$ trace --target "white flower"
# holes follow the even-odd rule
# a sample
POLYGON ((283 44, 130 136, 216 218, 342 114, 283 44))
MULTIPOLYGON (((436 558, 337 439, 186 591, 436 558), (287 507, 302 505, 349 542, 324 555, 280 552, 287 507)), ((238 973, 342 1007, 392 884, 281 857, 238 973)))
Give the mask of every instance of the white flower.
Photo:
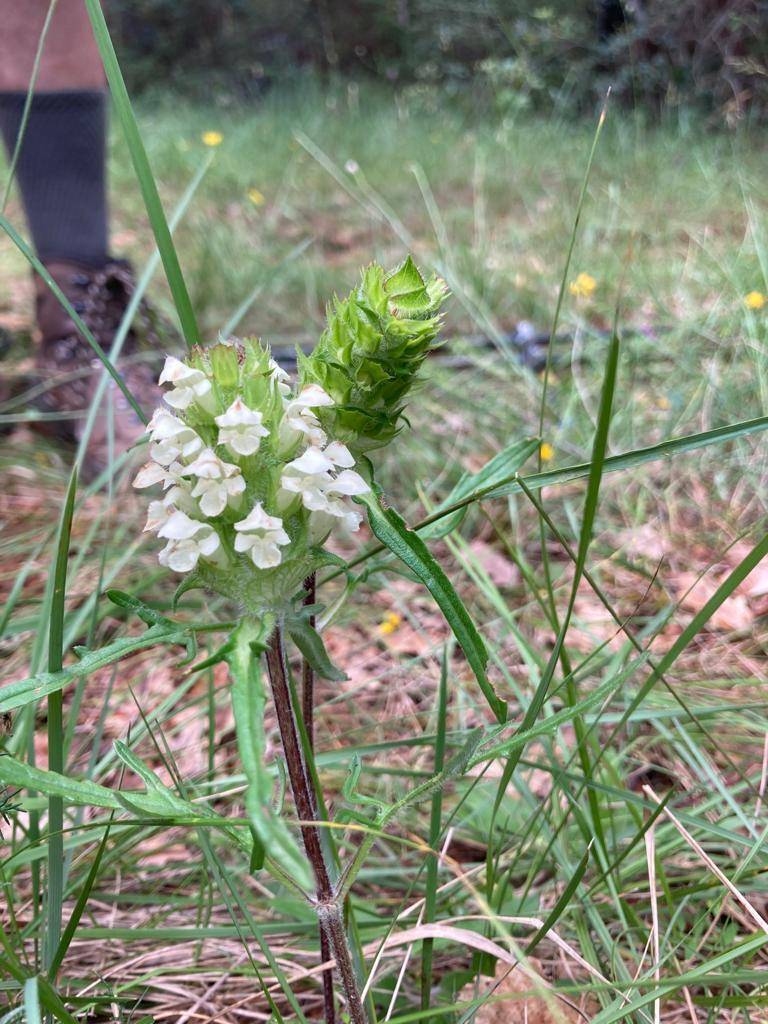
MULTIPOLYGON (((303 506, 311 512, 342 519, 350 530, 357 530, 361 518, 340 499, 365 493, 369 490, 367 483, 356 471, 346 468, 336 474, 336 467, 354 465, 354 460, 346 447, 334 441, 324 450, 311 446, 301 456, 287 464, 281 476, 282 502, 286 508, 294 495, 299 495, 303 506)), ((315 518, 316 531, 323 532, 325 522, 322 518, 315 518)))
POLYGON ((161 483, 164 491, 179 480, 179 471, 183 468, 178 461, 165 466, 151 460, 141 467, 133 481, 133 486, 138 489, 143 489, 161 483))
POLYGON ((171 390, 165 393, 165 399, 168 404, 177 409, 186 409, 194 402, 203 399, 211 390, 211 382, 203 371, 190 367, 178 359, 167 355, 163 370, 159 378, 159 384, 170 383, 174 386, 171 390))
POLYGON ((284 415, 280 427, 280 442, 283 449, 290 448, 303 434, 313 446, 325 444, 326 436, 316 415, 312 410, 316 408, 333 406, 333 399, 318 385, 312 384, 302 390, 297 397, 288 401, 285 406, 284 415))
POLYGON ((152 500, 148 507, 148 513, 146 522, 143 532, 157 532, 176 510, 172 504, 168 504, 163 500, 152 500))
POLYGON ((195 568, 200 558, 212 558, 220 549, 220 540, 217 533, 209 524, 193 520, 182 511, 174 510, 157 531, 159 537, 167 539, 168 543, 158 555, 160 564, 178 572, 188 572, 195 568))
POLYGON ((278 391, 283 396, 290 394, 289 374, 271 357, 268 364, 271 373, 272 379, 276 382, 278 391))
POLYGON ((268 436, 269 432, 262 424, 263 417, 261 412, 249 409, 238 396, 223 414, 214 418, 219 430, 219 443, 228 445, 230 449, 238 455, 248 456, 253 454, 259 449, 261 438, 268 436))
POLYGON ((334 495, 351 496, 363 494, 369 492, 369 486, 361 476, 353 470, 345 469, 334 478, 332 482, 326 489, 328 494, 334 495))
POLYGON ((248 552, 257 568, 266 569, 278 566, 281 561, 280 547, 290 544, 290 539, 283 527, 281 518, 268 515, 258 501, 253 509, 245 519, 235 523, 235 530, 239 532, 235 539, 235 550, 239 552, 248 552))
POLYGON ((207 516, 219 516, 228 504, 233 505, 237 504, 239 497, 245 490, 245 482, 238 466, 225 462, 218 457, 212 449, 206 448, 200 454, 184 471, 185 475, 192 475, 198 478, 197 483, 192 491, 192 496, 200 499, 200 511, 207 516))
POLYGON ((150 453, 151 459, 160 465, 168 467, 180 458, 190 458, 204 446, 202 440, 192 428, 188 426, 180 419, 165 409, 159 408, 154 413, 148 425, 151 440, 150 453))
POLYGON ((325 456, 333 462, 334 466, 342 468, 351 468, 355 464, 353 456, 345 446, 339 442, 335 441, 327 445, 324 451, 325 456))

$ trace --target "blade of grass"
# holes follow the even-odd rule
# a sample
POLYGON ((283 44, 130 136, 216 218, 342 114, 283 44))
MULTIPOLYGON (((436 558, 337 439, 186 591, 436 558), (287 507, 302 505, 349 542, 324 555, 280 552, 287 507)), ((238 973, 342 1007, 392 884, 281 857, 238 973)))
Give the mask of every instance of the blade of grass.
POLYGON ((51 21, 59 0, 51 0, 43 24, 33 62, 30 80, 20 121, 18 133, 10 161, 7 181, 0 209, 0 213, 5 213, 21 149, 25 135, 39 71, 43 51, 50 27, 51 21))
MULTIPOLYGON (((78 467, 76 462, 72 471, 61 517, 54 569, 53 593, 50 610, 48 649, 48 671, 55 674, 63 669, 63 641, 67 572, 74 505, 77 488, 78 467)), ((60 940, 64 882, 63 873, 64 859, 63 836, 63 800, 57 796, 50 796, 48 802, 48 825, 47 920, 43 960, 46 971, 53 962, 60 940)), ((63 716, 63 697, 60 690, 47 695, 48 770, 60 774, 64 773, 63 741, 64 737, 63 716)))
MULTIPOLYGON (((443 770, 445 759, 447 716, 447 684, 449 657, 447 646, 443 652, 438 697, 436 738, 434 748, 433 773, 438 774, 443 770)), ((427 859, 425 885, 425 897, 423 917, 424 923, 429 924, 434 920, 435 914, 439 860, 435 854, 427 859)), ((422 942, 421 973, 421 1008, 429 1010, 432 980, 432 967, 434 940, 426 937, 422 942)), ((442 806, 442 788, 437 788, 432 797, 430 814, 429 845, 436 855, 441 828, 442 806)))
MULTIPOLYGON (((577 555, 568 603, 548 662, 522 720, 518 732, 524 732, 533 726, 545 702, 564 644, 570 623, 592 536, 604 466, 619 356, 619 340, 615 331, 609 346, 599 408, 577 555)), ((491 855, 493 831, 497 815, 511 778, 524 751, 520 746, 506 761, 496 794, 489 832, 489 851, 486 887, 489 898, 493 891, 494 875, 491 855)), ((568 677, 566 689, 568 703, 574 712, 573 720, 583 768, 587 776, 591 775, 591 768, 586 750, 583 722, 577 711, 578 700, 571 676, 568 677)), ((595 796, 591 802, 594 817, 600 819, 595 796)))
POLYGON ((86 6, 114 102, 123 130, 171 292, 183 334, 189 346, 200 343, 200 336, 195 316, 165 215, 124 80, 99 0, 85 0, 86 6))
MULTIPOLYGON (((768 429, 768 415, 689 435, 678 436, 644 448, 634 449, 619 455, 605 457, 602 474, 625 471, 641 465, 763 431, 768 429)), ((531 491, 568 483, 589 477, 591 463, 587 462, 560 469, 546 471, 523 477, 516 471, 505 479, 472 492, 450 505, 442 507, 416 524, 411 528, 416 532, 478 501, 508 496, 523 491, 522 480, 531 491)), ((325 583, 385 550, 386 546, 382 543, 372 546, 347 562, 345 568, 332 571, 317 584, 325 583)))
POLYGON ((48 969, 49 980, 54 981, 81 919, 92 890, 97 878, 110 832, 111 823, 114 813, 110 817, 110 824, 107 825, 84 883, 80 890, 73 910, 48 969))

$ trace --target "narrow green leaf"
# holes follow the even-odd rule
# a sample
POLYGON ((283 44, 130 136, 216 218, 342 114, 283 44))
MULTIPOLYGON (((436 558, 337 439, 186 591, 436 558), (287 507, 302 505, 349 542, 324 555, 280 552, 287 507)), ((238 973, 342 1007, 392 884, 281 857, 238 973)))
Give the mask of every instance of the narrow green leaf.
MULTIPOLYGON (((764 431, 768 428, 768 415, 742 421, 698 433, 669 439, 654 445, 605 458, 602 470, 603 474, 625 471, 649 463, 764 431)), ((592 463, 588 462, 520 477, 518 473, 511 474, 506 480, 474 491, 451 506, 437 510, 412 527, 422 535, 432 524, 473 503, 523 492, 522 480, 531 492, 589 477, 592 463)), ((387 546, 382 543, 371 547, 346 563, 346 571, 353 568, 384 550, 387 546)), ((319 581, 319 585, 341 574, 345 570, 341 569, 331 573, 319 581)))
MULTIPOLYGON (((48 651, 48 671, 54 674, 61 671, 63 663, 65 602, 69 548, 79 467, 74 464, 60 520, 53 573, 53 589, 50 609, 48 651)), ((49 969, 60 941, 64 880, 63 820, 64 809, 62 799, 51 795, 48 805, 47 870, 47 916, 43 956, 44 968, 49 969)), ((64 752, 63 699, 61 690, 50 692, 47 702, 48 770, 62 774, 64 770, 64 752)))
POLYGON ((540 927, 528 942, 525 951, 526 957, 531 956, 540 942, 554 926, 558 920, 570 905, 571 900, 583 877, 589 862, 590 848, 588 847, 582 856, 572 876, 564 887, 552 909, 540 927))
POLYGON ((48 970, 49 978, 54 981, 81 919, 97 877, 105 850, 110 831, 110 824, 105 830, 86 878, 81 888, 71 915, 62 935, 57 949, 48 970))
MULTIPOLYGON (((539 440, 535 438, 527 438, 513 443, 495 455, 475 473, 464 475, 446 498, 435 511, 452 506, 473 493, 501 483, 517 472, 539 447, 539 440)), ((421 538, 437 538, 442 537, 456 529, 461 525, 469 506, 465 506, 420 531, 421 538)))
POLYGON ((137 651, 161 644, 187 646, 189 634, 181 631, 177 625, 170 626, 158 625, 147 629, 141 636, 121 638, 99 649, 83 653, 79 661, 57 672, 43 672, 0 688, 0 712, 9 711, 37 701, 48 694, 58 691, 73 681, 84 677, 137 651))
POLYGON ((85 0, 86 6, 118 116, 120 120, 145 204, 185 339, 190 346, 199 343, 200 337, 193 309, 164 212, 122 74, 99 0, 85 0))
POLYGON ((348 676, 331 662, 321 636, 305 616, 296 616, 288 621, 286 625, 292 640, 303 656, 315 672, 321 677, 328 680, 338 682, 346 680, 348 676))
POLYGON ((272 624, 243 619, 233 635, 233 645, 226 655, 232 680, 232 700, 240 757, 248 783, 245 804, 251 824, 265 850, 306 889, 311 888, 312 882, 306 858, 283 821, 275 815, 271 805, 273 786, 272 776, 265 767, 266 747, 264 728, 266 696, 260 665, 260 655, 264 649, 272 624))
POLYGON ((431 593, 446 619, 473 670, 483 693, 494 715, 500 723, 506 721, 506 703, 497 696, 485 672, 488 657, 486 648, 465 607, 442 569, 435 560, 421 538, 409 528, 394 509, 384 507, 379 496, 372 491, 355 499, 366 506, 370 525, 375 536, 414 572, 431 593))
MULTIPOLYGON (((439 862, 436 849, 441 830, 442 808, 442 788, 433 792, 430 818, 429 845, 436 854, 427 860, 425 886, 425 896, 423 922, 429 924, 434 920, 437 898, 437 889, 439 862)), ((447 687, 449 656, 447 645, 443 652, 438 693, 437 724, 433 765, 435 774, 439 774, 443 771, 445 758, 448 696, 447 687)), ((434 939, 429 938, 422 940, 421 973, 420 984, 422 1009, 429 1009, 432 984, 432 967, 434 939)))
POLYGON ((695 968, 652 988, 628 1002, 623 998, 615 1001, 613 1005, 606 1008, 592 1018, 593 1024, 614 1024, 619 1021, 632 1019, 637 1011, 658 999, 665 998, 686 986, 701 984, 706 981, 709 975, 738 958, 761 948, 768 942, 768 936, 763 931, 710 960, 699 963, 695 968))
POLYGON ((24 984, 23 999, 25 1024, 41 1024, 41 1016, 38 986, 38 980, 36 977, 27 979, 24 984))

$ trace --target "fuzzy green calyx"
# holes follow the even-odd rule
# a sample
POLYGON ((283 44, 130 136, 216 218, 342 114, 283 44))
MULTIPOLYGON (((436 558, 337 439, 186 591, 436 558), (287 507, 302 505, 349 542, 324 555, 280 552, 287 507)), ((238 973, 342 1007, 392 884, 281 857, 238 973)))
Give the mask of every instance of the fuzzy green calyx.
POLYGON ((426 281, 409 255, 400 266, 388 273, 377 263, 364 269, 359 287, 343 300, 336 298, 328 310, 328 325, 310 356, 298 356, 301 384, 318 383, 331 397, 335 405, 318 413, 324 428, 358 454, 386 445, 399 431, 407 397, 414 386, 424 359, 436 342, 442 318, 440 308, 448 293, 445 283, 435 275, 426 281))

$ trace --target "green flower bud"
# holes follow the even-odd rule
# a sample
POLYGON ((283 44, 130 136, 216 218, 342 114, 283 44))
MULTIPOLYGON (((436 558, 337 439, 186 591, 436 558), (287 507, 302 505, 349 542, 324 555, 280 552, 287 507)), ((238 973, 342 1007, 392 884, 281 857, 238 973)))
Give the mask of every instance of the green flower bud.
POLYGON ((399 431, 406 400, 415 383, 424 358, 435 343, 441 323, 440 308, 448 292, 445 283, 434 275, 426 282, 410 256, 397 268, 388 274, 375 263, 364 269, 360 285, 344 300, 335 299, 328 311, 328 324, 315 349, 309 356, 298 355, 301 384, 319 384, 333 399, 334 406, 317 411, 323 428, 358 454, 386 445, 399 431))

